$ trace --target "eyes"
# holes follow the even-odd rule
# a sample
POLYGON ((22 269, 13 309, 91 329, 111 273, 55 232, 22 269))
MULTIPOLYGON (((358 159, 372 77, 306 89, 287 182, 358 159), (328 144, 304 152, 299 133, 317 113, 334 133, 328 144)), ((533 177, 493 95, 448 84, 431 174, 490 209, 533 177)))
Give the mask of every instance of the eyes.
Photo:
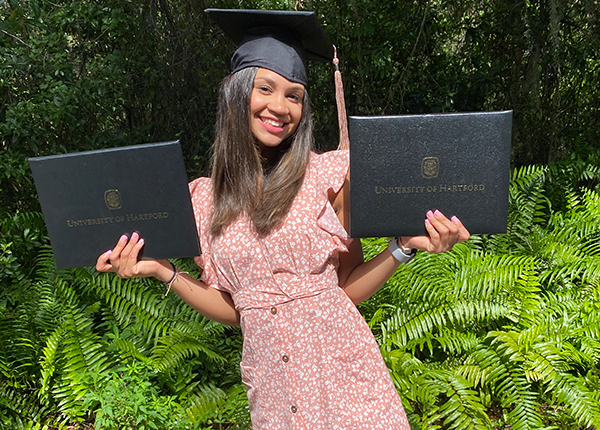
MULTIPOLYGON (((302 103, 303 99, 304 92, 303 88, 290 88, 292 89, 286 90, 285 97, 294 103, 302 103)), ((267 95, 272 95, 275 91, 274 87, 270 85, 266 84, 256 84, 255 88, 260 94, 267 95)))
POLYGON ((287 97, 297 103, 303 102, 302 101, 302 97, 299 95, 295 93, 291 93, 290 95, 289 93, 287 97))

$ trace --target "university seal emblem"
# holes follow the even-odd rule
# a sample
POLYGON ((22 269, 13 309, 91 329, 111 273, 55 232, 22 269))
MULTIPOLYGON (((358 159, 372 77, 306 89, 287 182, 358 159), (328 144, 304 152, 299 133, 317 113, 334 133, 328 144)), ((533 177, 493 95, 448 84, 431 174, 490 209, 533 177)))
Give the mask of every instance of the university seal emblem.
POLYGON ((422 177, 426 179, 437 178, 439 173, 439 159, 436 157, 425 157, 422 161, 422 177))
POLYGON ((104 196, 105 204, 109 210, 116 210, 121 209, 121 197, 119 191, 116 189, 110 189, 105 191, 104 196))

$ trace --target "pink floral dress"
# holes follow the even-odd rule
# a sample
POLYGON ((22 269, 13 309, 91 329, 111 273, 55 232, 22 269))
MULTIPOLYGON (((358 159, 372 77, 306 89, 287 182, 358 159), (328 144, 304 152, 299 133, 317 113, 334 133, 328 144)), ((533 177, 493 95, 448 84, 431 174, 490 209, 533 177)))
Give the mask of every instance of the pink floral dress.
POLYGON ((296 429, 311 430, 341 430, 410 429, 401 403, 371 331, 355 306, 337 284, 338 252, 345 252, 350 239, 337 217, 328 199, 328 189, 338 191, 343 184, 348 168, 348 151, 333 151, 319 155, 312 154, 303 185, 283 225, 265 238, 260 238, 253 230, 247 217, 242 216, 216 240, 209 235, 209 218, 213 204, 210 178, 199 178, 191 183, 190 187, 203 254, 195 260, 203 269, 202 280, 212 287, 229 292, 240 315, 244 342, 241 366, 242 380, 246 386, 254 430, 296 429))

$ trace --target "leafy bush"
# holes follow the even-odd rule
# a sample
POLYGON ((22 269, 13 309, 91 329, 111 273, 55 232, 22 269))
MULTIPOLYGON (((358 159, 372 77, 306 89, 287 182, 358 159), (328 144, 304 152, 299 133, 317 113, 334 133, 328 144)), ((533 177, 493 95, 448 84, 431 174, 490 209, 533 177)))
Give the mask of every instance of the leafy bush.
POLYGON ((109 375, 98 373, 92 373, 87 376, 92 382, 90 391, 85 395, 82 410, 95 410, 95 429, 113 430, 180 429, 190 428, 184 424, 185 412, 181 405, 175 402, 174 396, 161 396, 156 386, 151 380, 157 376, 145 363, 134 362, 121 368, 111 369, 109 375))

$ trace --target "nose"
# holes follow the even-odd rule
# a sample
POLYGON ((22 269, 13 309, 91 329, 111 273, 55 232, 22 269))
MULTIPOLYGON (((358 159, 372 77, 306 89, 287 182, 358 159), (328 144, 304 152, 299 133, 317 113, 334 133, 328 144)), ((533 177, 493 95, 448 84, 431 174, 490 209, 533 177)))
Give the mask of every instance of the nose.
POLYGON ((287 104, 287 100, 284 93, 278 91, 274 93, 273 92, 270 102, 268 106, 269 110, 278 115, 283 115, 287 114, 289 110, 287 104))

